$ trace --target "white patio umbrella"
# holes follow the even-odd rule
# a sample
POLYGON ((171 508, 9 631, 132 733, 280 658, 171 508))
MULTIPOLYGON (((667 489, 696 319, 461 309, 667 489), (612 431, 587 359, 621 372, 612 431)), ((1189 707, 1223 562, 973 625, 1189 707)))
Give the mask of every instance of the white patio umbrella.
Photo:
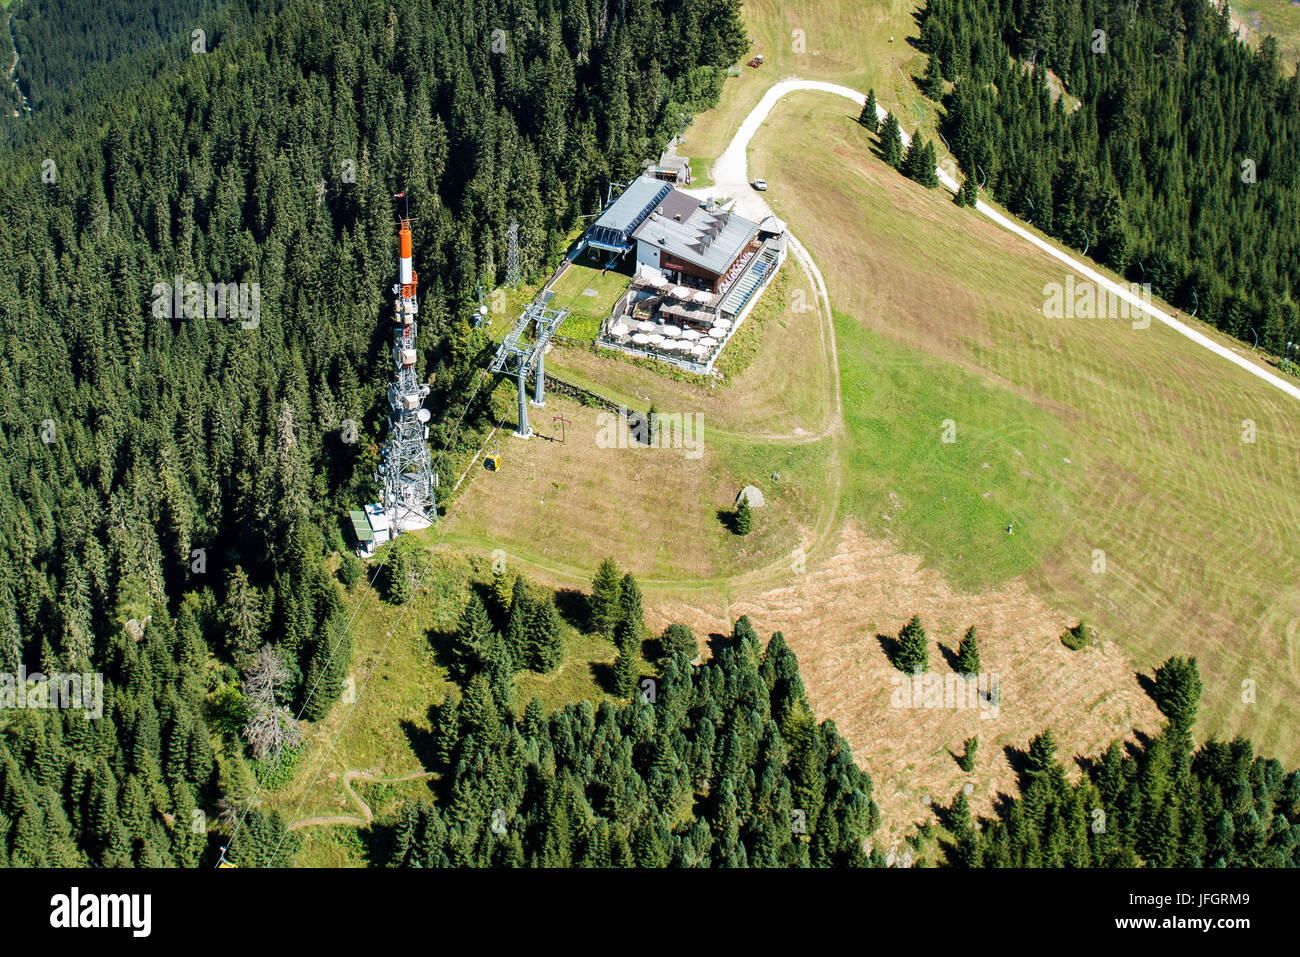
POLYGON ((686 340, 697 340, 701 338, 701 334, 698 330, 692 329, 687 329, 682 332, 682 338, 686 340))
POLYGON ((637 333, 631 337, 633 342, 639 345, 643 345, 647 344, 649 340, 649 336, 643 333, 637 333))

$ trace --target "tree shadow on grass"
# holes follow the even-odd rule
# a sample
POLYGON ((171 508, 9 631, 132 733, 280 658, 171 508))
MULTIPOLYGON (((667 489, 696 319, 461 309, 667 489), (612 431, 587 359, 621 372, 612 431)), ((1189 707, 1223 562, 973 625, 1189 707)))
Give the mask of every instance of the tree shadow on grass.
MULTIPOLYGON (((421 727, 408 720, 401 720, 400 726, 420 764, 421 768, 428 770, 438 767, 434 737, 431 731, 421 727)), ((431 706, 428 711, 429 723, 434 724, 436 706, 431 706)))
POLYGON ((1018 786, 1022 792, 1029 784, 1027 777, 1028 763, 1028 751, 1009 745, 1004 745, 1002 749, 1008 763, 1017 776, 1018 786))
POLYGON ((736 514, 734 509, 718 509, 715 514, 719 522, 725 530, 733 534, 737 534, 736 521, 736 514))
POLYGON ((716 658, 723 650, 736 647, 737 641, 730 635, 726 635, 719 633, 710 633, 706 639, 706 644, 709 649, 709 658, 716 658))
POLYGON ((896 637, 884 634, 877 634, 875 637, 890 664, 896 667, 897 656, 901 648, 900 644, 896 637))
POLYGON ((601 690, 612 695, 616 694, 615 673, 612 663, 600 661, 590 661, 589 666, 591 676, 601 690))
POLYGON ((457 629, 446 630, 434 629, 427 631, 427 639, 434 654, 436 663, 444 668, 451 674, 453 670, 453 648, 460 635, 457 629))
POLYGON ((955 672, 958 670, 958 656, 956 651, 948 646, 936 641, 936 645, 948 667, 955 672))
POLYGON ((555 594, 555 602, 558 614, 567 623, 581 633, 587 633, 590 626, 590 606, 586 595, 577 589, 567 588, 558 590, 555 594))

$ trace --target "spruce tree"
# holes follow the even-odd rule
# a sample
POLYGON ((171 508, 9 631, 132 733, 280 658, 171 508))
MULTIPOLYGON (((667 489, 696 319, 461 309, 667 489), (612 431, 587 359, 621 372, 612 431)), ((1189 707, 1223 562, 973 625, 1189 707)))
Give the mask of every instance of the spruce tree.
POLYGON ((621 581, 617 565, 612 558, 606 558, 600 564, 593 580, 592 593, 589 603, 591 624, 598 633, 612 637, 614 628, 618 621, 619 603, 621 596, 621 581))
POLYGON ((928 670, 929 658, 929 645, 927 636, 917 616, 913 616, 900 632, 897 639, 897 649, 894 663, 897 668, 905 673, 924 672, 928 670))
POLYGON ((931 54, 925 74, 920 85, 921 90, 926 97, 937 102, 942 99, 944 91, 944 85, 938 54, 931 54))
POLYGON ((516 576, 509 602, 509 610, 506 619, 505 643, 511 659, 511 667, 515 670, 521 670, 527 665, 529 658, 529 645, 527 633, 528 623, 532 616, 532 609, 528 600, 522 576, 516 576))
POLYGON ((1171 657, 1162 665, 1156 669, 1152 696, 1157 706, 1169 719, 1171 727, 1184 733, 1189 732, 1195 722, 1198 703, 1202 690, 1196 658, 1171 657))
POLYGON ((552 596, 547 597, 533 604, 528 622, 527 633, 528 659, 531 669, 541 673, 548 673, 560 664, 563 656, 563 650, 559 618, 552 596))
POLYGON ((498 624, 504 626, 511 607, 515 584, 518 582, 518 576, 512 576, 504 570, 493 572, 492 593, 494 602, 493 615, 498 624))
POLYGON ((684 655, 688 660, 693 659, 698 652, 698 648, 695 636, 691 629, 684 624, 674 623, 668 626, 660 637, 660 645, 661 653, 664 658, 673 658, 679 655, 684 655))
POLYGON ((753 530, 753 515, 747 496, 742 496, 735 510, 734 519, 734 527, 737 535, 746 536, 753 530))
POLYGON ((233 660, 237 668, 243 668, 250 662, 261 641, 262 616, 260 596, 255 588, 251 587, 247 574, 237 565, 231 575, 228 585, 226 600, 222 608, 222 621, 227 631, 227 639, 233 660))
POLYGON ((922 185, 928 188, 936 188, 939 184, 939 179, 937 173, 937 158, 936 151, 933 141, 926 141, 923 146, 914 178, 922 185))
POLYGON ((957 205, 969 208, 975 208, 978 198, 978 186, 973 176, 967 176, 963 181, 956 198, 957 205))
POLYGON ((340 582, 349 590, 355 586, 363 575, 364 570, 361 562, 351 550, 342 551, 338 573, 340 582))
POLYGON ((978 675, 981 669, 980 657, 976 637, 976 630, 974 626, 970 626, 961 640, 959 645, 955 669, 957 673, 968 677, 978 675))
POLYGON ((623 577, 620 587, 620 596, 618 618, 614 636, 616 644, 620 650, 627 650, 634 655, 638 654, 644 637, 644 616, 642 598, 639 587, 630 572, 623 577))
POLYGON ((974 769, 978 747, 978 737, 973 736, 965 739, 964 746, 964 751, 962 755, 958 760, 958 764, 962 771, 969 773, 974 769))
POLYGON ((878 113, 878 106, 873 87, 868 93, 864 106, 859 118, 860 123, 873 133, 878 132, 880 124, 878 113))
POLYGON ((310 720, 319 720, 324 717, 341 694, 346 680, 352 651, 352 638, 347 628, 339 627, 337 635, 322 634, 316 643, 306 679, 305 688, 307 695, 304 714, 310 720))
POLYGON ((394 543, 391 547, 386 566, 386 599, 390 604, 397 605, 405 604, 411 598, 412 592, 410 577, 410 563, 406 550, 394 543))
POLYGON ((909 178, 915 180, 920 164, 922 152, 922 143, 919 136, 915 136, 905 150, 900 167, 900 171, 909 178))
POLYGON ((451 671, 456 680, 465 681, 487 664, 489 657, 489 646, 493 633, 492 624, 485 605, 476 590, 471 589, 468 601, 462 613, 457 631, 451 643, 451 671))
POLYGON ((970 808, 964 789, 959 789, 949 807, 946 816, 946 825, 955 838, 961 841, 969 834, 972 824, 970 808))
POLYGON ((881 127, 880 138, 883 160, 896 169, 900 169, 903 158, 903 146, 900 127, 897 119, 892 112, 888 112, 881 127))
POLYGON ((638 658, 633 650, 624 648, 619 651, 613 666, 614 686, 614 693, 618 698, 630 699, 637 690, 637 681, 639 677, 638 658))

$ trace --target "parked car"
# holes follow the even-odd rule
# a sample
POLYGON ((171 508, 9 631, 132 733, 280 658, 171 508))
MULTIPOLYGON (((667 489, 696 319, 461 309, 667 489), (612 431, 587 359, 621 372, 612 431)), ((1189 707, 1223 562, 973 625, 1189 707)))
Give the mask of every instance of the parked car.
POLYGON ((756 191, 765 191, 768 189, 765 179, 757 179, 753 181, 752 186, 756 191))

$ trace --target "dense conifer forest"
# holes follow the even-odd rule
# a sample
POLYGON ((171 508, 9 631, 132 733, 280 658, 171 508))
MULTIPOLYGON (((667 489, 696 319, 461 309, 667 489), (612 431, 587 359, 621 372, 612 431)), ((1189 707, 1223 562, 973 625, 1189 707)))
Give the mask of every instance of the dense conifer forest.
POLYGON ((468 679, 462 699, 435 707, 435 749, 447 772, 437 784, 438 803, 409 801, 380 832, 387 859, 396 866, 839 866, 868 864, 867 843, 879 820, 869 776, 854 763, 851 752, 830 721, 817 723, 808 705, 795 658, 778 632, 763 649, 748 619, 741 618, 726 645, 704 664, 692 666, 696 644, 666 644, 659 676, 639 679, 626 704, 573 704, 548 716, 534 698, 515 722, 511 702, 485 667, 468 679))
MULTIPOLYGON (((329 661, 340 596, 321 559, 342 544, 338 510, 371 498, 389 353, 380 317, 395 269, 397 191, 410 197, 422 294, 421 365, 433 381, 431 445, 470 441, 484 408, 463 408, 486 338, 466 321, 475 283, 491 287, 503 269, 507 225, 518 220, 524 271, 535 274, 560 253, 578 216, 595 210, 607 179, 629 176, 676 131, 680 112, 709 106, 746 41, 732 0, 513 2, 370 2, 225 5, 204 53, 167 53, 179 65, 163 71, 146 51, 76 80, 108 49, 74 42, 48 79, 80 91, 74 108, 50 107, 21 122, 0 163, 0 427, 0 672, 103 670, 113 717, 79 736, 58 717, 26 717, 4 731, 11 751, 42 760, 6 774, 2 825, 10 851, 18 833, 62 835, 90 863, 193 860, 188 832, 157 830, 225 792, 189 739, 204 738, 203 694, 245 683, 262 643, 272 643, 279 660, 270 708, 303 706, 312 673, 346 671, 347 659, 329 661), (254 320, 211 313, 170 319, 157 310, 153 285, 185 282, 260 284, 260 311, 254 320), (128 797, 132 803, 126 840, 108 839, 128 797), (152 674, 125 664, 138 656, 156 662, 152 674), (346 442, 345 419, 358 423, 357 441, 346 442), (93 791, 97 817, 79 809, 93 791)), ((86 14, 86 31, 109 31, 117 4, 86 14)), ((338 683, 324 679, 312 709, 327 708, 338 683)))
POLYGON ((975 867, 1300 867, 1300 771, 1287 772, 1277 760, 1257 757, 1249 741, 1238 737, 1228 744, 1211 738, 1197 749, 1190 735, 1201 687, 1196 661, 1173 658, 1157 669, 1152 694, 1169 721, 1159 734, 1126 747, 1114 742, 1103 754, 1080 762, 1084 772, 1075 783, 1049 731, 1035 737, 1018 756, 1020 795, 1000 802, 993 817, 973 822, 965 794, 957 793, 941 817, 954 842, 945 849, 952 864, 975 867))
POLYGON ((1295 278, 1300 272, 1300 116, 1300 78, 1282 75, 1274 39, 1266 36, 1256 52, 1231 35, 1228 16, 1203 0, 1157 0, 1132 5, 1128 0, 926 0, 919 43, 951 87, 943 99, 947 111, 941 127, 963 171, 1018 216, 1140 283, 1149 282, 1156 294, 1235 337, 1278 353, 1300 336, 1295 278))
MULTIPOLYGON (((339 698, 351 653, 345 615, 366 568, 349 553, 337 520, 343 508, 371 500, 390 358, 384 323, 396 252, 394 193, 409 197, 421 285, 420 368, 429 376, 432 448, 468 446, 486 421, 486 403, 465 404, 490 341, 467 320, 475 288, 501 279, 508 223, 518 221, 524 273, 545 271, 611 179, 627 179, 676 131, 680 116, 715 102, 726 70, 748 47, 737 0, 389 0, 82 5, 71 20, 59 0, 26 0, 17 29, 35 62, 21 67, 37 108, 29 119, 5 120, 0 161, 0 670, 103 674, 103 711, 5 707, 0 713, 0 866, 212 866, 232 831, 231 861, 247 867, 290 864, 301 837, 250 796, 293 775, 305 721, 321 720, 339 698), (154 289, 180 278, 197 283, 257 283, 256 315, 162 313, 154 289), (188 44, 194 26, 206 29, 204 53, 188 44)), ((617 646, 603 704, 573 703, 552 712, 513 699, 517 673, 557 669, 564 653, 554 596, 515 580, 470 593, 443 661, 456 689, 432 708, 433 801, 412 801, 373 827, 374 861, 396 865, 882 865, 872 785, 831 721, 815 721, 793 655, 779 633, 763 645, 745 618, 698 663, 696 637, 681 624, 647 637, 638 584, 608 561, 596 574, 585 624, 617 646)), ((1178 240, 1179 210, 1141 162, 1143 142, 1099 133, 1087 116, 1142 116, 1147 100, 1090 98, 1064 18, 1045 62, 1089 105, 1072 119, 1053 106, 1041 80, 999 54, 1024 10, 987 15, 990 41, 971 40, 982 8, 931 7, 923 38, 949 78, 978 74, 1002 92, 959 81, 948 120, 960 156, 996 176, 989 188, 1050 208, 1054 230, 1102 228, 1096 243, 1128 270, 1141 258, 1171 296, 1201 289, 1201 313, 1240 335, 1242 318, 1276 306, 1288 335, 1292 240, 1262 240, 1266 217, 1295 214, 1284 163, 1261 157, 1259 182, 1232 207, 1211 191, 1238 187, 1199 166, 1158 172, 1205 192, 1205 221, 1178 240), (1081 195, 1057 184, 1074 174, 1091 185, 1081 195), (1011 151, 1000 139, 1028 118, 1011 151)), ((1046 734, 1028 745, 1022 793, 977 824, 956 798, 944 818, 952 864, 1295 864, 1300 779, 1238 742, 1193 747, 1189 735, 1199 684, 1193 664, 1171 661, 1154 684, 1170 728, 1126 753, 1116 745, 1071 785, 1046 734)), ((1214 20, 1171 7, 1182 55, 1211 78, 1172 62, 1176 85, 1134 80, 1141 95, 1175 104, 1197 81, 1222 86, 1223 117, 1207 127, 1160 113, 1165 136, 1199 136, 1216 161, 1261 144, 1292 151, 1296 82, 1278 80, 1270 63, 1226 44, 1214 20), (1276 110, 1252 107, 1266 89, 1276 110)), ((388 547, 377 585, 392 605, 411 596, 405 540, 388 547)), ((1157 43, 1170 26, 1150 13, 1142 39, 1157 43)))
MULTIPOLYGON (((102 0, 93 4, 71 0, 26 0, 14 6, 12 30, 20 56, 17 79, 34 112, 49 106, 52 99, 71 92, 84 77, 99 68, 137 53, 184 40, 187 51, 193 30, 212 27, 204 18, 218 7, 220 0, 102 0)), ((179 62, 179 56, 172 56, 172 66, 179 62)))

